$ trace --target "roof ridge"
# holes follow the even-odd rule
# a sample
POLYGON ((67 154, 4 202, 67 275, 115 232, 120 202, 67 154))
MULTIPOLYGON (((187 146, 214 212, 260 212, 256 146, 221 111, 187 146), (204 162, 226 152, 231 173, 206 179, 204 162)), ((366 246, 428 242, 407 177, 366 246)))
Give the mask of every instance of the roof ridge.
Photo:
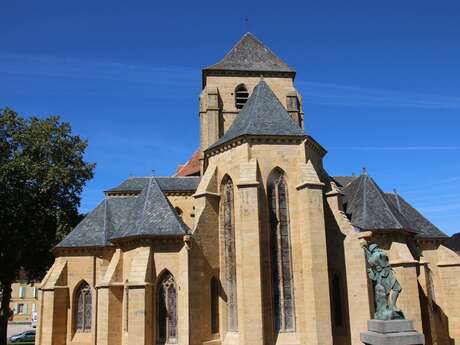
POLYGON ((231 54, 234 49, 247 37, 249 32, 248 32, 244 34, 232 47, 223 57, 222 59, 217 62, 217 63, 212 65, 206 68, 210 68, 220 63, 225 60, 226 57, 231 54))
POLYGON ((353 193, 350 199, 349 199, 352 204, 354 200, 362 183, 363 183, 363 179, 359 179, 359 177, 357 180, 353 181, 343 188, 347 188, 347 187, 352 185, 353 183, 353 182, 357 181, 358 185, 357 186, 353 192, 353 193))
MULTIPOLYGON (((374 180, 370 176, 366 175, 370 180, 372 183, 372 184, 376 189, 378 193, 377 193, 389 211, 389 212, 391 216, 396 222, 398 224, 402 227, 400 228, 405 228, 405 225, 401 223, 399 219, 397 219, 392 210, 390 205, 386 199, 384 195, 384 193, 377 185, 374 180)), ((398 211, 403 218, 405 219, 404 215, 401 214, 401 213, 398 209, 398 211)))
POLYGON ((142 222, 143 222, 146 209, 147 205, 148 198, 150 194, 151 186, 152 182, 154 178, 151 177, 147 186, 146 192, 145 195, 144 203, 142 213, 140 219, 142 224, 142 222))

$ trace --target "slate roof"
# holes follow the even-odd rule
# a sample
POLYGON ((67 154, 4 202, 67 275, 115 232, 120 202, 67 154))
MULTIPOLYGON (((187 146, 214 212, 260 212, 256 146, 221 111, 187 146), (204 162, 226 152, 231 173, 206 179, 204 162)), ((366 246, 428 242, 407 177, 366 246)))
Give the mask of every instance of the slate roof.
POLYGON ((337 182, 339 183, 340 187, 344 187, 346 186, 353 181, 356 177, 357 176, 333 176, 332 178, 337 182))
POLYGON ((434 238, 445 238, 448 236, 435 226, 403 198, 399 194, 393 193, 384 193, 370 176, 365 173, 359 176, 333 176, 333 179, 341 184, 344 195, 345 212, 350 218, 353 225, 363 230, 390 230, 403 229, 417 232, 417 237, 434 238))
POLYGON ((455 233, 457 234, 452 235, 447 242, 447 246, 451 249, 455 251, 460 254, 460 233, 455 233))
POLYGON ((258 84, 230 127, 224 135, 207 149, 208 150, 243 135, 287 136, 305 137, 305 133, 295 122, 273 92, 265 81, 261 80, 258 84))
POLYGON ((415 231, 406 219, 386 195, 378 186, 370 176, 366 174, 362 174, 342 189, 345 196, 346 208, 345 212, 350 218, 353 225, 363 230, 395 230, 402 229, 415 231))
MULTIPOLYGON (((184 235, 189 233, 189 229, 177 214, 161 190, 156 178, 152 177, 147 179, 148 184, 137 197, 132 197, 131 206, 125 210, 120 207, 119 212, 126 212, 124 217, 119 215, 122 227, 118 227, 111 237, 111 239, 117 239, 136 236, 153 236, 184 235)), ((117 196, 112 199, 116 200, 117 196)))
POLYGON ((417 236, 425 237, 434 238, 445 238, 449 237, 433 224, 419 212, 397 193, 385 193, 388 197, 408 221, 411 227, 419 231, 421 233, 417 236))
POLYGON ((188 234, 190 230, 175 211, 163 192, 167 190, 196 190, 200 178, 192 177, 171 178, 167 177, 136 177, 128 179, 118 186, 109 190, 114 192, 131 191, 140 191, 136 196, 111 196, 107 192, 105 199, 76 226, 56 247, 60 248, 69 247, 93 247, 110 245, 110 240, 136 236, 176 236, 188 234))
POLYGON ((162 191, 196 191, 201 178, 197 176, 184 176, 182 177, 157 177, 156 179, 162 191))
POLYGON ((183 165, 179 165, 176 172, 175 176, 199 176, 200 174, 201 167, 200 158, 200 149, 197 149, 194 153, 192 157, 183 165))
POLYGON ((285 63, 258 39, 253 34, 248 32, 244 35, 228 53, 224 57, 220 62, 204 69, 203 72, 215 70, 224 71, 243 71, 266 72, 288 72, 295 73, 295 71, 285 63))
MULTIPOLYGON (((155 177, 156 181, 157 181, 159 186, 162 191, 195 191, 197 188, 201 177, 189 176, 182 176, 180 177, 155 177)), ((142 191, 148 184, 148 182, 151 177, 131 177, 126 180, 116 187, 106 190, 106 193, 115 192, 129 192, 142 191)))
POLYGON ((108 226, 106 226, 106 218, 107 200, 104 200, 79 223, 56 247, 83 247, 104 246, 108 244, 107 239, 110 234, 108 234, 108 226))

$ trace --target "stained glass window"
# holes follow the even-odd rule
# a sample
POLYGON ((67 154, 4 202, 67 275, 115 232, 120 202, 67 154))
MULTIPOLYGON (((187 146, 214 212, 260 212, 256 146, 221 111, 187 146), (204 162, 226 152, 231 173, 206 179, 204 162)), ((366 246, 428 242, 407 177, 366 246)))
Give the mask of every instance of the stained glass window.
POLYGON ((161 343, 177 343, 177 293, 175 280, 171 273, 165 272, 159 281, 158 286, 158 341, 161 343))
POLYGON ((282 170, 276 169, 271 173, 268 183, 268 194, 271 234, 271 255, 274 305, 275 321, 276 330, 286 332, 295 331, 295 321, 294 298, 292 269, 290 237, 289 230, 289 216, 287 186, 282 170))
POLYGON ((234 196, 232 179, 228 178, 223 186, 222 204, 223 220, 224 242, 225 266, 225 278, 227 301, 227 327, 228 331, 238 331, 237 316, 237 295, 236 272, 236 261, 235 238, 234 209, 234 196))
POLYGON ((76 304, 75 327, 76 331, 80 331, 87 332, 91 331, 92 309, 92 301, 91 290, 88 284, 85 282, 78 287, 76 294, 76 304))

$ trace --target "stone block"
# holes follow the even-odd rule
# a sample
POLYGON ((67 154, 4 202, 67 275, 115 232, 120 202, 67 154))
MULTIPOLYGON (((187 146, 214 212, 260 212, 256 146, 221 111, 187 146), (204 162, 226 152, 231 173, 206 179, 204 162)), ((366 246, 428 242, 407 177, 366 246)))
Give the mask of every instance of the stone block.
POLYGON ((390 320, 386 321, 380 320, 368 320, 368 330, 379 333, 385 333, 383 334, 390 333, 403 332, 414 331, 413 322, 410 320, 390 320))
POLYGON ((425 345, 425 340, 424 335, 416 331, 413 326, 412 321, 408 320, 390 320, 386 321, 376 320, 370 320, 368 323, 368 331, 360 333, 360 337, 362 342, 367 345, 425 345))

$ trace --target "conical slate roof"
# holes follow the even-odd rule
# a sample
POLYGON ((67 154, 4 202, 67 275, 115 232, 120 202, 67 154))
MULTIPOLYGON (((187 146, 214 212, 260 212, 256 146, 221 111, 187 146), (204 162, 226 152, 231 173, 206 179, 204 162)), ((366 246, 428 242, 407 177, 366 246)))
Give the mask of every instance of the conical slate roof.
POLYGON ((152 177, 147 180, 147 185, 136 198, 129 213, 129 217, 123 228, 118 229, 111 237, 111 239, 116 239, 137 236, 180 235, 184 235, 188 233, 188 228, 173 209, 166 197, 161 190, 156 179, 152 177))
POLYGON ((281 103, 265 81, 261 80, 243 107, 230 127, 224 135, 207 149, 208 150, 243 135, 290 136, 303 137, 305 134, 302 129, 298 126, 281 103))
POLYGON ((295 71, 285 63, 251 33, 247 32, 224 57, 220 62, 204 69, 204 71, 218 70, 221 71, 244 71, 267 72, 288 72, 295 73, 295 71))
POLYGON ((378 186, 370 176, 365 173, 356 178, 343 189, 343 193, 345 194, 346 212, 349 216, 353 225, 363 230, 396 230, 401 229, 419 232, 408 221, 388 197, 378 186))
POLYGON ((179 191, 185 190, 190 191, 196 190, 200 178, 182 177, 134 177, 125 181, 117 187, 108 190, 105 199, 76 226, 56 247, 60 248, 79 247, 93 247, 110 245, 111 240, 127 237, 140 236, 178 236, 186 234, 190 231, 169 202, 163 192, 168 190, 179 191), (120 196, 110 196, 115 192, 136 192, 135 194, 120 196))

